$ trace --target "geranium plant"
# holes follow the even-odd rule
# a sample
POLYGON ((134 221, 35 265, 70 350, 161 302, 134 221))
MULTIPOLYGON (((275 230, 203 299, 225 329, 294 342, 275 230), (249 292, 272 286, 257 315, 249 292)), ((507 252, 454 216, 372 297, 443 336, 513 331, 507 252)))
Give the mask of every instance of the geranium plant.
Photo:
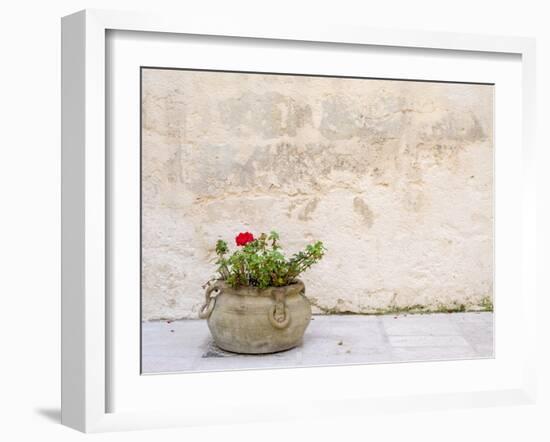
POLYGON ((216 249, 219 279, 224 280, 232 287, 252 286, 261 288, 286 286, 294 282, 299 275, 321 259, 325 252, 325 248, 321 240, 309 245, 304 250, 297 253, 288 258, 284 255, 279 244, 279 235, 273 230, 269 235, 263 233, 256 239, 251 232, 239 233, 235 239, 237 249, 231 254, 227 243, 222 240, 217 240, 216 249))

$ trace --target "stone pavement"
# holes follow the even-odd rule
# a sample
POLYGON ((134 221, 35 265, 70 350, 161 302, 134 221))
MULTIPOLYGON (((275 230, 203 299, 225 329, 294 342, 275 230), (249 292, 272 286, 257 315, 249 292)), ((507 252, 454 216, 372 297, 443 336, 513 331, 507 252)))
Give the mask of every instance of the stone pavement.
POLYGON ((469 359, 493 357, 493 312, 473 312, 468 313, 389 315, 374 316, 366 315, 314 315, 301 345, 288 351, 267 355, 239 355, 220 350, 212 340, 205 320, 155 321, 142 323, 142 373, 153 373, 192 371, 214 371, 236 369, 271 368, 420 361, 469 359))

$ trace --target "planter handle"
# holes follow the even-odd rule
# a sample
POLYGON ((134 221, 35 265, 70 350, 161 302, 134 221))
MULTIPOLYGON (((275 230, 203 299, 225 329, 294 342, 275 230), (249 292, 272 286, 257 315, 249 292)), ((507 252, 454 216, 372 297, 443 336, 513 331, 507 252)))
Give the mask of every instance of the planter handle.
POLYGON ((286 306, 284 298, 285 296, 284 292, 278 290, 274 292, 275 298, 275 302, 270 308, 268 313, 268 317, 271 324, 274 328, 280 329, 284 329, 289 325, 290 321, 290 312, 287 306, 286 306))
POLYGON ((213 284, 206 289, 205 296, 205 302, 199 311, 199 319, 208 319, 210 316, 215 306, 216 301, 216 297, 221 294, 222 290, 217 284, 213 284))

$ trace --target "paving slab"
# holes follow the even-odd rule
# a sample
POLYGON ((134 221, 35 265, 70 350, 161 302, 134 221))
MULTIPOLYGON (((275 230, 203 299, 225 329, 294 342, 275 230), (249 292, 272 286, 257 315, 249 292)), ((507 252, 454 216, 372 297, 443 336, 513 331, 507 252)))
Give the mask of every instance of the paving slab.
POLYGON ((490 311, 465 313, 389 315, 315 315, 306 331, 303 342, 295 348, 287 351, 268 355, 240 355, 222 350, 212 341, 206 320, 153 321, 142 323, 142 370, 144 374, 153 373, 275 368, 418 361, 437 361, 488 358, 493 357, 493 315, 490 311))

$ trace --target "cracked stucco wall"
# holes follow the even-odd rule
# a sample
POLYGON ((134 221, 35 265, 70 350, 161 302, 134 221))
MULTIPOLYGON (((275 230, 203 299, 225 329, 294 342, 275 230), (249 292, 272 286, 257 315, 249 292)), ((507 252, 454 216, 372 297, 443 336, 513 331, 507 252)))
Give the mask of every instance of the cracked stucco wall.
POLYGON ((318 312, 373 312, 419 305, 434 310, 459 306, 473 310, 492 297, 493 257, 493 86, 479 85, 145 69, 142 78, 142 286, 144 319, 195 317, 204 297, 201 285, 215 274, 214 244, 219 237, 231 242, 238 231, 264 232, 277 229, 289 254, 315 239, 322 239, 329 250, 324 260, 302 277, 318 312))

